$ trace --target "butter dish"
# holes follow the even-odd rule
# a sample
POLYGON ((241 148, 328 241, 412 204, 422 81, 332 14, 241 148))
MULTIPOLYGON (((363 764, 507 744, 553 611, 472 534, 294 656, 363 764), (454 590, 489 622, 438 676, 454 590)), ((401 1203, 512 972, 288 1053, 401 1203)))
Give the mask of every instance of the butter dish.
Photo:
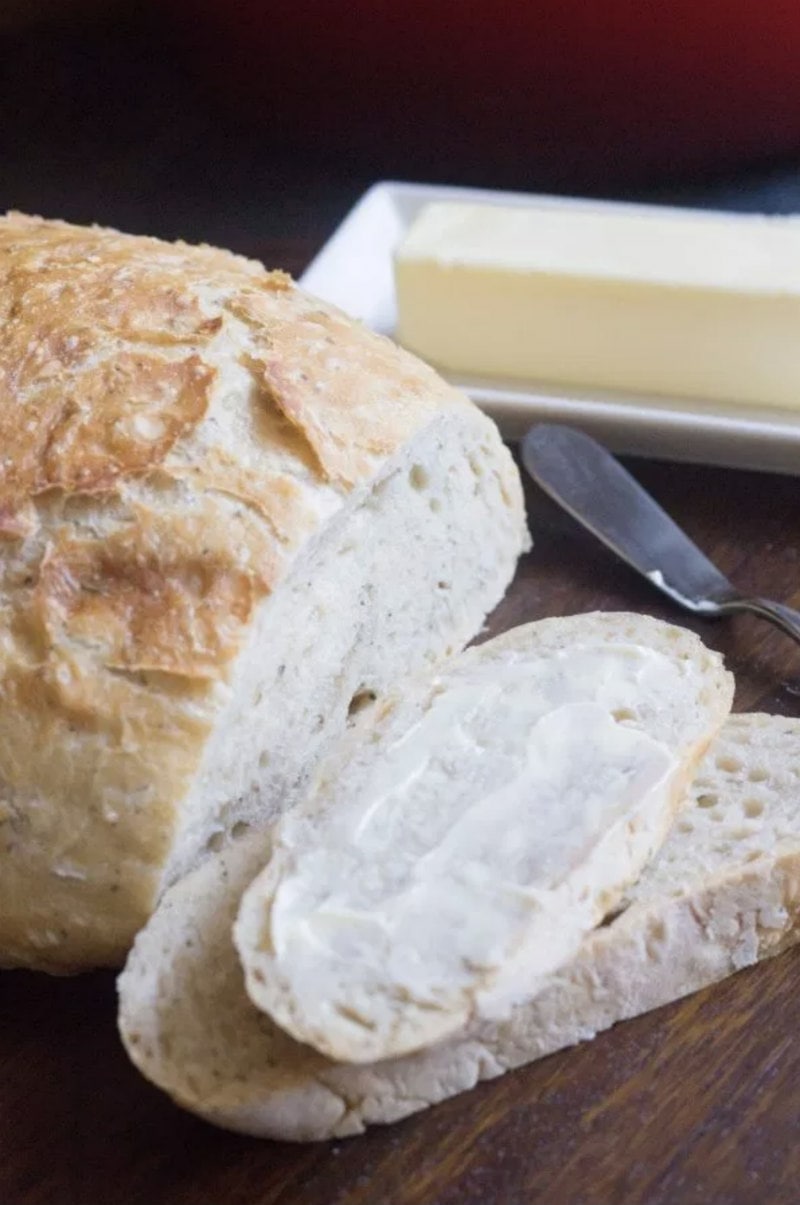
MULTIPOLYGON (((677 398, 640 392, 554 385, 550 383, 446 374, 496 419, 509 440, 519 438, 535 421, 559 421, 579 426, 618 452, 728 466, 793 473, 800 473, 800 411, 710 398, 677 398)), ((393 255, 423 207, 433 202, 486 203, 512 207, 569 212, 583 210, 612 217, 670 215, 695 222, 704 215, 681 209, 381 181, 368 190, 313 261, 300 281, 306 289, 336 304, 377 331, 394 336, 396 325, 393 255)))

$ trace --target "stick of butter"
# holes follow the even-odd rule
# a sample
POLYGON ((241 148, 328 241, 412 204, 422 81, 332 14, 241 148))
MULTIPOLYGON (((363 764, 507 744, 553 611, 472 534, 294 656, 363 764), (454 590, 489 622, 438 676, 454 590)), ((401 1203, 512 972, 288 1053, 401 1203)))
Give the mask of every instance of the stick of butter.
POLYGON ((435 203, 424 208, 401 244, 395 258, 399 342, 446 371, 489 377, 497 376, 570 385, 800 408, 800 219, 668 210, 660 212, 612 207, 507 207, 490 204, 435 203))

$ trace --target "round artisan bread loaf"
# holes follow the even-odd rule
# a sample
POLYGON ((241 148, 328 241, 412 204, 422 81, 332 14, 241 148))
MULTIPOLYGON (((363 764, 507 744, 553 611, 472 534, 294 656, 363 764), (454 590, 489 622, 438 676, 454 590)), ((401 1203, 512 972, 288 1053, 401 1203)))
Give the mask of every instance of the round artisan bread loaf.
POLYGON ((61 971, 119 962, 165 886, 234 833, 265 824, 294 800, 319 759, 337 742, 353 709, 379 695, 403 675, 466 644, 505 590, 527 537, 518 473, 492 422, 422 363, 299 289, 286 275, 222 251, 10 214, 0 220, 0 963, 61 971))

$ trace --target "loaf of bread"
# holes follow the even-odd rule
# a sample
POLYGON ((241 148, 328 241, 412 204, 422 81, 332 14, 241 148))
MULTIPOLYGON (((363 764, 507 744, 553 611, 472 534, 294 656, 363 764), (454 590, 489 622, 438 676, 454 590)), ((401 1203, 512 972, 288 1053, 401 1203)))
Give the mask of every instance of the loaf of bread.
POLYGON ((248 826, 262 826, 297 798, 318 761, 338 742, 352 713, 403 677, 465 645, 501 596, 528 541, 518 473, 492 422, 421 363, 295 287, 287 276, 227 253, 8 214, 0 225, 0 963, 61 971, 120 962, 165 886, 248 826))
MULTIPOLYGON (((800 722, 757 716, 731 718, 706 756, 679 817, 662 848, 637 882, 565 963, 549 974, 530 998, 514 1000, 505 1016, 472 1018, 458 1034, 415 1053, 370 1064, 338 1063, 292 1037, 249 999, 232 933, 243 895, 264 861, 264 845, 246 838, 169 890, 136 942, 120 981, 120 1031, 138 1069, 183 1106, 216 1123, 249 1134, 292 1140, 315 1140, 357 1134, 369 1125, 394 1121, 543 1055, 586 1038, 620 1020, 700 988, 778 949, 794 939, 800 893, 800 840, 795 788, 800 767, 800 722)), ((706 668, 704 702, 689 725, 715 727, 730 700, 730 681, 692 639, 678 635, 675 652, 706 668)), ((645 695, 638 701, 641 719, 652 705, 645 695)))
POLYGON ((731 708, 732 678, 693 633, 641 616, 599 613, 528 623, 453 659, 433 677, 412 683, 384 708, 364 738, 343 749, 338 764, 327 765, 320 786, 272 830, 270 862, 245 894, 234 934, 249 995, 285 1032, 337 1061, 373 1062, 415 1051, 460 1031, 475 1018, 507 1011, 509 1000, 534 995, 538 984, 571 957, 664 841, 695 765, 731 708))

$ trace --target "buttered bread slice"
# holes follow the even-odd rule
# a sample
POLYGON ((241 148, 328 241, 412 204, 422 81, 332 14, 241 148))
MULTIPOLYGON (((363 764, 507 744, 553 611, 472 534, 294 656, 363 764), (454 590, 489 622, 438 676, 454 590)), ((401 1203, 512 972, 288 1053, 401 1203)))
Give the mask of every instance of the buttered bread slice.
POLYGON ((611 916, 585 938, 576 956, 547 980, 538 995, 515 1003, 507 1019, 476 1022, 451 1040, 408 1056, 365 1067, 336 1063, 291 1039, 248 999, 230 932, 241 894, 265 855, 260 843, 242 842, 203 866, 170 891, 137 941, 120 983, 120 1029, 128 1051, 140 1070, 179 1104, 220 1125, 254 1135, 291 1140, 318 1140, 357 1134, 370 1125, 395 1121, 526 1063, 594 1035, 612 1025, 704 987, 795 942, 800 934, 800 721, 777 716, 741 715, 731 717, 701 764, 687 802, 662 849, 611 916))
POLYGON ((389 705, 361 743, 353 742, 308 800, 275 827, 270 861, 245 894, 234 933, 250 998, 292 1037, 339 1061, 370 1062, 402 1055, 440 1041, 479 1017, 501 1016, 577 952, 582 940, 639 874, 664 840, 695 764, 730 709, 732 683, 719 658, 687 631, 639 616, 600 614, 531 623, 469 652, 389 705))

